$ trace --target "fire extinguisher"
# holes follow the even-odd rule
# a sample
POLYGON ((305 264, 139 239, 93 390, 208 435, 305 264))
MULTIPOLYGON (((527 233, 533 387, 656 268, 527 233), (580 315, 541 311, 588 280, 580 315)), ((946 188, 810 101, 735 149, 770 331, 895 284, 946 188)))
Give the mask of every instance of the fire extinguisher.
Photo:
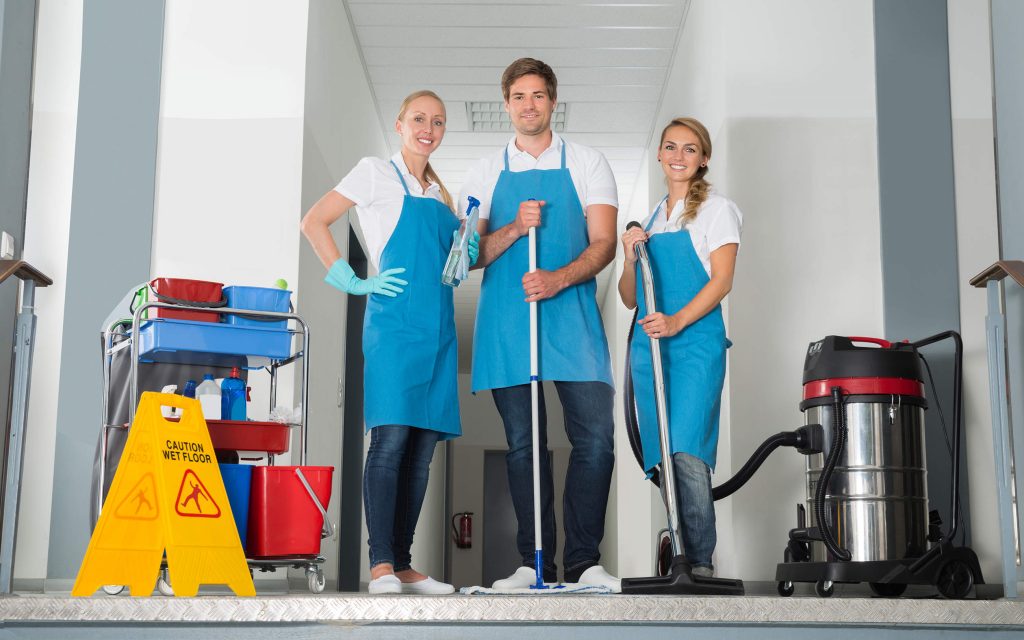
POLYGON ((453 516, 451 521, 452 531, 452 538, 457 548, 466 549, 471 548, 472 542, 472 512, 457 513, 453 516), (458 525, 456 525, 456 517, 458 520, 458 525))

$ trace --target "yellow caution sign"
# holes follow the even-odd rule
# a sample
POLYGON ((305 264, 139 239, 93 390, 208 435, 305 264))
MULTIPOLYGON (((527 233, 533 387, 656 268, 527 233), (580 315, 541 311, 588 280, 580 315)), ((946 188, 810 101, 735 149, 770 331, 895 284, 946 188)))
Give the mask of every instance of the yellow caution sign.
POLYGON ((156 582, 162 557, 166 553, 170 581, 176 596, 195 596, 201 584, 225 584, 238 595, 253 596, 255 592, 199 401, 176 395, 147 392, 142 395, 120 462, 72 590, 72 596, 88 596, 106 584, 128 585, 132 596, 150 596, 156 582), (167 421, 161 414, 161 406, 179 407, 182 416, 178 422, 167 421))

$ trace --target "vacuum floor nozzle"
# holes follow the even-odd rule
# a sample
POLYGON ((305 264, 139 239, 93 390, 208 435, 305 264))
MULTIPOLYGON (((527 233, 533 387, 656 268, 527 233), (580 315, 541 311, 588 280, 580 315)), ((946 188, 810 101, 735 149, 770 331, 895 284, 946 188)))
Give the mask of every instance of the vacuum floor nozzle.
POLYGON ((625 578, 621 582, 621 593, 626 594, 661 595, 744 595, 743 580, 693 576, 691 565, 680 555, 673 559, 669 574, 664 576, 625 578))

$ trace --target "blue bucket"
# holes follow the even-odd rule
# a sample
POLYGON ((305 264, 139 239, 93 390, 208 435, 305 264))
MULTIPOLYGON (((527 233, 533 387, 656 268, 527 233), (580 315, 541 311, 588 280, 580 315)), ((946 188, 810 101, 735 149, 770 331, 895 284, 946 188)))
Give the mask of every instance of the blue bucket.
POLYGON ((252 465, 220 463, 219 467, 228 498, 229 503, 235 522, 243 549, 246 545, 246 535, 248 524, 249 503, 252 473, 252 465))
MULTIPOLYGON (((245 286, 231 286, 223 288, 223 293, 226 299, 226 306, 230 308, 258 311, 269 311, 287 313, 290 309, 291 292, 283 289, 245 286)), ((225 314, 225 323, 236 325, 255 326, 266 328, 285 329, 288 320, 278 321, 271 321, 258 319, 235 314, 225 314)))

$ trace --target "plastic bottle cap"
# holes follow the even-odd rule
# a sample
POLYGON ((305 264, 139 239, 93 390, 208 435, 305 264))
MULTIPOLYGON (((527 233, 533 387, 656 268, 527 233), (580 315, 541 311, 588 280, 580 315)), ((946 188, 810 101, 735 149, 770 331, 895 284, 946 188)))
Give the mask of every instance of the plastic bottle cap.
POLYGON ((239 378, 239 368, 237 367, 233 367, 232 369, 229 377, 234 378, 239 378))
POLYGON ((203 380, 213 380, 213 378, 212 374, 206 373, 208 374, 204 374, 203 380))

